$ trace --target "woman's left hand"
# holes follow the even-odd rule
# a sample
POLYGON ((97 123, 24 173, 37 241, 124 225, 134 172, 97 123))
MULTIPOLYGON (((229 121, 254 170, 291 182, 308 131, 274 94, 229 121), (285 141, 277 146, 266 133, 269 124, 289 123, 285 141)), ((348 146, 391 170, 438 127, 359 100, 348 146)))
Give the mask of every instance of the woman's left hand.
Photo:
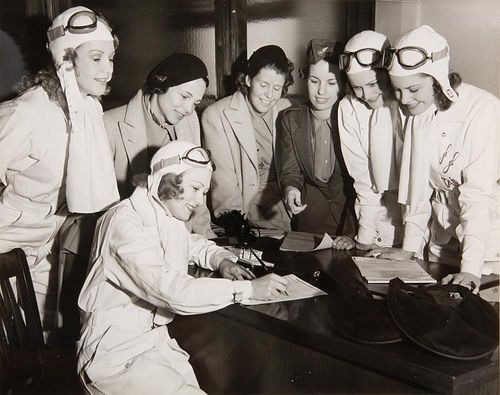
POLYGON ((336 249, 337 250, 349 250, 353 248, 354 248, 355 244, 354 240, 347 236, 336 236, 332 243, 332 248, 336 249))
POLYGON ((479 288, 481 284, 481 279, 473 274, 466 272, 459 272, 461 273, 451 274, 443 278, 441 281, 442 284, 457 284, 465 287, 472 291, 472 292, 477 294, 479 292, 479 288))
POLYGON ((228 259, 223 259, 219 265, 219 272, 223 278, 234 280, 252 280, 256 278, 254 274, 247 268, 245 268, 239 264, 235 263, 228 259))

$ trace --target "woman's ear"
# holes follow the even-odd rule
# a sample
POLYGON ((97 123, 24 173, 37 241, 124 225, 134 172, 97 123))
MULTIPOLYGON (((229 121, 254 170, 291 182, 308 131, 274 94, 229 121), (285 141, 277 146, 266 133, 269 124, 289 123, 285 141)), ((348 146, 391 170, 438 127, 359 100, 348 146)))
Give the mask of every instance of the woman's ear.
POLYGON ((251 84, 251 79, 249 75, 246 75, 245 78, 245 82, 248 88, 250 88, 251 84))

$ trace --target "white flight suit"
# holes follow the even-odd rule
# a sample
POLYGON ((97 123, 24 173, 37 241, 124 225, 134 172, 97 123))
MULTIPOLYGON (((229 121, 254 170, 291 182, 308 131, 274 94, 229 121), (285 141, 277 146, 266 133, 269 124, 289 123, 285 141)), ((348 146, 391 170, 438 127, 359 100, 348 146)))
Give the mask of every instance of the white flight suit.
POLYGON ((227 251, 202 237, 188 232, 183 222, 173 217, 149 197, 147 189, 138 187, 130 197, 112 208, 98 221, 91 256, 91 268, 79 297, 83 326, 78 347, 78 371, 83 382, 90 393, 137 394, 202 393, 188 360, 188 356, 168 334, 167 324, 173 320, 175 314, 195 314, 214 311, 232 303, 235 294, 241 294, 243 300, 251 295, 251 283, 247 281, 231 281, 226 279, 194 278, 187 274, 189 262, 216 271, 221 260, 226 257, 236 262, 236 257, 227 251))
POLYGON ((52 329, 55 324, 55 317, 57 289, 57 254, 51 254, 55 237, 67 214, 65 203, 65 167, 67 152, 68 125, 63 111, 58 104, 50 100, 43 88, 39 87, 28 91, 16 99, 2 103, 0 107, 0 181, 6 186, 0 196, 0 253, 21 247, 26 253, 40 313, 44 329, 52 329))
POLYGON ((398 171, 401 154, 402 142, 400 115, 395 102, 385 104, 394 106, 392 110, 388 106, 373 110, 360 100, 351 96, 346 96, 339 102, 338 123, 342 152, 346 166, 350 175, 354 180, 354 186, 356 193, 355 209, 358 221, 358 232, 355 238, 357 242, 364 244, 375 244, 381 247, 389 247, 401 245, 403 232, 401 212, 402 207, 397 200, 397 192, 399 176, 398 171), (378 170, 382 175, 384 186, 378 190, 375 174, 378 170), (380 165, 387 166, 387 170, 375 168, 380 165), (378 130, 373 128, 374 123, 377 123, 378 130))
MULTIPOLYGON (((480 277, 482 273, 498 272, 498 264, 500 260, 500 100, 484 90, 462 83, 457 90, 458 98, 447 111, 432 111, 406 119, 404 151, 411 150, 411 165, 416 171, 430 167, 430 175, 422 175, 423 181, 417 185, 415 180, 410 180, 408 195, 416 194, 420 196, 417 204, 412 204, 405 217, 405 233, 403 249, 416 252, 421 246, 423 236, 431 217, 431 238, 429 242, 430 260, 462 266, 460 270, 480 277), (420 117, 428 117, 425 128, 416 130, 420 117)), ((403 153, 402 168, 409 168, 403 153)))

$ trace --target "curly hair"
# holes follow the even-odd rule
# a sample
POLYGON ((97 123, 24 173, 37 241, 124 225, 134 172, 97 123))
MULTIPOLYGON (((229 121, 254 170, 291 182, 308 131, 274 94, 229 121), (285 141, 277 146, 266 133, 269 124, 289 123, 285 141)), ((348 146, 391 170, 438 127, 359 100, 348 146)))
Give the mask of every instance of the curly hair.
MULTIPOLYGON (((20 95, 33 88, 41 86, 45 91, 52 102, 58 103, 65 113, 68 114, 68 108, 66 98, 61 86, 58 76, 57 76, 55 67, 51 61, 46 67, 41 69, 35 75, 28 74, 24 76, 21 81, 16 87, 17 94, 20 95)), ((66 53, 65 58, 69 55, 66 53)))
POLYGON ((251 79, 255 77, 263 68, 269 68, 285 76, 285 81, 282 92, 282 96, 286 96, 288 89, 294 82, 292 72, 294 69, 294 64, 288 58, 286 66, 287 67, 283 67, 273 62, 265 65, 258 70, 251 72, 246 71, 244 72, 240 71, 236 76, 235 82, 237 89, 246 96, 248 95, 249 89, 246 83, 246 75, 251 79))
MULTIPOLYGON (((442 89, 439 83, 434 79, 433 85, 434 95, 436 106, 440 111, 444 111, 450 108, 453 102, 444 94, 442 89)), ((449 81, 451 86, 455 91, 460 86, 462 82, 462 78, 459 74, 455 72, 451 72, 448 76, 449 81)))
POLYGON ((183 180, 183 174, 167 173, 161 177, 157 193, 159 198, 161 201, 173 199, 178 198, 184 192, 181 186, 180 186, 183 180))
MULTIPOLYGON (((68 107, 65 95, 62 89, 54 64, 51 62, 46 66, 33 75, 29 74, 25 75, 16 87, 16 92, 19 96, 32 88, 41 86, 47 94, 50 100, 59 104, 67 116, 68 112, 68 107)), ((67 48, 63 60, 70 60, 74 66, 77 56, 77 51, 73 48, 67 48)), ((113 36, 115 49, 119 46, 119 41, 116 35, 113 36)), ((110 92, 109 85, 106 89, 105 95, 110 92)))

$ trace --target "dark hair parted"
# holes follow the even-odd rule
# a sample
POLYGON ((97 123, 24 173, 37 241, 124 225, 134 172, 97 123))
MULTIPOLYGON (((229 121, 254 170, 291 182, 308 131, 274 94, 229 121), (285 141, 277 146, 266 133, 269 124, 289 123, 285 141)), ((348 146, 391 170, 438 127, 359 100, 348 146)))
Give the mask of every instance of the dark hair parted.
MULTIPOLYGON (((433 87, 436 107, 441 111, 444 111, 450 108, 453 102, 444 94, 441 87, 439 83, 434 78, 433 87)), ((462 82, 462 78, 459 74, 455 72, 451 72, 448 76, 451 87, 455 90, 460 86, 462 82)))
POLYGON ((283 50, 279 47, 275 45, 267 45, 256 50, 249 59, 244 70, 238 73, 236 77, 236 88, 245 95, 248 95, 249 88, 246 83, 246 79, 247 75, 252 80, 263 68, 269 68, 286 77, 282 92, 283 96, 287 94, 288 88, 290 86, 294 83, 292 72, 294 69, 294 65, 292 61, 287 58, 283 50))
POLYGON ((178 174, 172 173, 166 173, 161 179, 158 188, 158 196, 161 201, 173 199, 177 198, 184 192, 181 186, 180 186, 183 180, 183 173, 178 174))

